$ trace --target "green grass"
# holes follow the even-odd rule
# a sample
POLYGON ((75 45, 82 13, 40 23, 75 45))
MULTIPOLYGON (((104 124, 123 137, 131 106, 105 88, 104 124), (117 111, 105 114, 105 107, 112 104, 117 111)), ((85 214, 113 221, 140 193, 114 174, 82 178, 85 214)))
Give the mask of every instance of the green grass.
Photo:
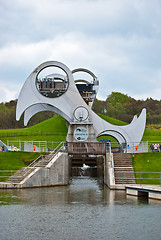
POLYGON ((54 117, 40 123, 28 128, 18 129, 14 129, 0 130, 0 140, 1 140, 6 144, 7 144, 7 140, 12 141, 20 141, 18 140, 25 141, 51 141, 60 142, 65 141, 66 135, 67 135, 67 131, 66 120, 61 117, 61 116, 58 115, 54 117))
POLYGON ((40 131, 42 133, 46 132, 53 133, 61 135, 65 135, 67 132, 66 122, 65 119, 58 115, 54 117, 33 126, 27 129, 30 131, 34 133, 34 132, 37 133, 40 131))
MULTIPOLYGON (((67 130, 66 121, 60 116, 58 115, 54 117, 28 128, 18 129, 14 129, 0 130, 0 140, 1 140, 6 144, 7 144, 7 140, 12 141, 49 141, 61 142, 66 140, 65 139, 67 134, 67 130)), ((38 153, 18 152, 0 152, 0 170, 17 170, 21 168, 26 166, 25 162, 31 161, 37 158, 39 155, 38 153)), ((0 181, 5 181, 3 180, 5 179, 0 177, 0 181)), ((1 173, 0 173, 1 176, 5 174, 1 173)), ((55 147, 57 146, 52 146, 55 147)))
MULTIPOLYGON (((0 152, 0 170, 18 170, 23 167, 26 167, 29 163, 37 158, 37 157, 41 155, 39 153, 31 152, 32 153, 26 152, 0 152)), ((6 173, 4 173, 0 172, 0 181, 4 181, 8 178, 2 176, 7 176, 11 175, 11 172, 6 173)), ((14 172, 14 171, 12 172, 13 174, 14 172)))
MULTIPOLYGON (((7 140, 12 141, 19 141, 17 140, 26 141, 50 141, 61 142, 65 140, 67 133, 66 119, 65 121, 62 117, 58 115, 29 128, 17 129, 0 130, 0 140, 7 144, 7 140)), ((134 169, 137 172, 161 172, 161 153, 143 153, 141 154, 136 154, 133 159, 134 169)), ((36 158, 36 155, 30 155, 36 153, 14 152, 0 152, 0 169, 8 170, 14 169, 18 169, 24 166, 24 161, 29 161, 26 159, 32 160, 36 158)), ((147 141, 155 143, 156 142, 161 142, 161 129, 151 128, 146 128, 143 137, 142 141, 147 141)), ((126 125, 127 123, 99 114, 100 117, 112 124, 121 126, 122 125, 126 125)), ((117 141, 113 138, 109 136, 103 136, 97 139, 107 139, 117 145, 117 141)), ((160 184, 160 182, 151 180, 150 182, 147 180, 143 180, 142 183, 151 184, 160 184)), ((147 175, 142 177, 148 177, 151 175, 145 174, 147 175)), ((138 179, 140 175, 137 174, 138 179)), ((157 177, 159 176, 151 176, 152 177, 157 177)), ((137 179, 138 183, 141 182, 137 179)))
POLYGON ((102 114, 98 114, 101 118, 108 122, 112 124, 121 126, 122 125, 127 125, 127 123, 123 121, 118 120, 104 115, 102 114))
MULTIPOLYGON (((61 116, 58 115, 54 117, 28 128, 18 129, 10 129, 0 130, 0 140, 1 140, 6 144, 7 144, 7 140, 12 141, 20 141, 18 140, 25 141, 51 141, 60 142, 65 141, 66 135, 67 135, 67 131, 66 120, 61 117, 61 116)), ((100 117, 112 124, 119 125, 126 125, 127 123, 115 119, 107 116, 102 115, 104 114, 99 114, 100 117)), ((110 142, 114 142, 117 146, 117 140, 110 136, 105 136, 97 139, 107 139, 112 141, 110 142)))
MULTIPOLYGON (((65 140, 67 132, 66 120, 61 117, 61 116, 58 115, 54 117, 28 128, 18 129, 6 129, 4 130, 0 129, 0 139, 5 143, 7 143, 7 140, 18 141, 16 140, 27 141, 51 141, 60 142, 65 140)), ((157 141, 161 141, 161 129, 152 129, 146 128, 143 137, 142 141, 150 141, 154 142, 157 141)), ((120 125, 125 125, 128 123, 103 115, 104 114, 99 114, 100 117, 112 124, 122 126, 120 125)), ((101 137, 101 139, 108 139, 112 141, 113 142, 117 142, 115 139, 109 136, 103 136, 105 137, 101 137)))
POLYGON ((143 178, 161 178, 161 152, 154 152, 152 153, 139 153, 134 155, 134 157, 132 157, 133 161, 133 163, 134 171, 137 172, 135 176, 139 179, 136 180, 137 183, 146 184, 156 184, 156 185, 160 184, 160 180, 150 179, 146 179, 140 180, 140 176, 143 178), (153 173, 151 172, 160 172, 160 173, 153 173), (140 172, 145 172, 141 174, 140 173, 140 172))
POLYGON ((157 141, 161 141, 161 130, 159 129, 152 129, 146 128, 143 136, 142 141, 152 141, 153 142, 157 141))
MULTIPOLYGON (((106 116, 102 114, 98 114, 101 118, 108 122, 112 124, 121 126, 126 125, 127 125, 127 123, 113 118, 106 116)), ((110 140, 112 144, 113 147, 118 145, 118 143, 116 139, 111 136, 100 136, 102 137, 98 137, 97 140, 110 140)))

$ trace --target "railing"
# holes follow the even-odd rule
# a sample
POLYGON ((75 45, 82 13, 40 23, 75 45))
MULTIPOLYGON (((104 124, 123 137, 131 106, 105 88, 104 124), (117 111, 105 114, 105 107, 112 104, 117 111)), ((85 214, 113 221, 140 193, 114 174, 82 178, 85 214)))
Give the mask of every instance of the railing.
POLYGON ((136 153, 153 152, 161 152, 161 146, 160 148, 161 142, 161 141, 143 141, 139 143, 137 142, 130 142, 126 144, 125 143, 121 144, 118 144, 118 142, 110 142, 112 148, 112 152, 117 152, 132 153, 136 153), (155 151, 155 149, 152 150, 150 146, 153 144, 153 145, 157 144, 158 146, 158 147, 155 151))
POLYGON ((68 142, 67 146, 68 152, 68 154, 88 154, 92 155, 92 154, 96 155, 101 154, 106 154, 106 145, 105 143, 91 142, 68 142))
POLYGON ((0 183, 2 181, 3 182, 7 180, 5 179, 7 179, 15 174, 16 171, 19 171, 17 170, 0 170, 0 183))
POLYGON ((28 166, 24 169, 26 170, 25 173, 23 175, 24 177, 29 175, 35 168, 36 170, 37 165, 39 164, 39 160, 41 160, 41 164, 43 168, 43 163, 44 163, 43 161, 45 157, 51 155, 49 159, 48 158, 48 163, 61 151, 63 150, 64 146, 64 142, 61 142, 53 152, 48 155, 44 155, 40 156, 36 159, 28 166))
MULTIPOLYGON (((26 150, 27 151, 34 151, 34 146, 35 144, 36 148, 35 150, 41 152, 46 152, 51 151, 56 148, 56 146, 61 142, 49 141, 15 141, 7 140, 7 144, 8 148, 10 145, 10 150, 21 151, 25 151, 24 143, 29 144, 28 147, 30 149, 26 150)), ((137 142, 130 142, 126 144, 124 143, 120 144, 117 142, 110 142, 112 148, 112 152, 117 152, 132 153, 151 152, 152 152, 151 148, 150 147, 151 144, 156 144, 160 145, 161 143, 161 141, 144 141, 143 143, 143 141, 139 143, 137 142)), ((106 140, 102 140, 102 142, 99 141, 100 146, 106 144, 106 140)), ((91 144, 90 142, 86 143, 79 142, 75 143, 73 144, 91 144)), ((157 147, 159 148, 156 150, 161 152, 161 148, 157 147)), ((98 142, 93 142, 96 144, 98 144, 98 142)), ((102 152, 103 151, 100 151, 100 155, 102 152)), ((70 148, 70 144, 69 142, 69 146, 70 148)), ((82 148, 83 150, 85 149, 83 148, 82 148)), ((154 150, 153 150, 154 152, 156 151, 154 150)), ((92 151, 91 151, 92 153, 94 152, 92 151)), ((27 149, 27 144, 26 147, 27 149)))
POLYGON ((7 142, 8 150, 15 151, 20 151, 37 152, 46 152, 55 150, 60 143, 61 145, 61 142, 49 141, 24 141, 18 140, 20 141, 7 140, 7 142))
POLYGON ((157 185, 161 185, 161 172, 141 172, 125 171, 115 171, 115 181, 120 180, 121 184, 125 184, 124 182, 127 180, 135 180, 136 182, 136 184, 142 184, 157 185), (117 175, 119 176, 116 176, 117 175))
MULTIPOLYGON (((37 158, 28 166, 24 168, 21 168, 25 171, 24 172, 22 176, 24 178, 30 174, 35 168, 36 170, 37 165, 41 162, 38 161, 41 161, 42 168, 44 163, 45 162, 43 162, 46 156, 50 156, 49 160, 48 158, 48 163, 61 151, 63 151, 64 147, 64 142, 61 142, 49 155, 42 155, 37 158)), ((18 170, 0 170, 0 180, 2 179, 4 182, 4 179, 9 178, 15 174, 18 170)), ((12 182, 12 179, 11 180, 12 182)))
POLYGON ((26 136, 38 136, 38 135, 40 136, 45 135, 43 136, 52 135, 66 136, 66 133, 62 132, 49 132, 39 131, 35 132, 31 131, 25 131, 21 130, 23 131, 19 130, 21 131, 14 130, 16 131, 5 130, 5 132, 1 132, 0 135, 0 137, 11 137, 26 136))

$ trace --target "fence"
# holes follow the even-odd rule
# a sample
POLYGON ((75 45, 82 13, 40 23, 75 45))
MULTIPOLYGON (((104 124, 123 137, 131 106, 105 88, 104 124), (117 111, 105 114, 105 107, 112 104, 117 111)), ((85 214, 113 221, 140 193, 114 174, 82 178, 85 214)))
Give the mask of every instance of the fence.
POLYGON ((137 142, 133 142, 126 145, 125 152, 130 153, 137 153, 148 152, 148 141, 144 142, 138 143, 137 142))
POLYGON ((67 150, 69 154, 93 154, 95 155, 100 154, 106 154, 106 145, 105 143, 91 142, 68 142, 67 146, 67 150))
MULTIPOLYGON (((48 163, 61 151, 63 151, 64 147, 64 142, 60 142, 57 146, 57 148, 52 152, 48 155, 42 155, 40 156, 32 162, 27 167, 23 168, 22 167, 23 171, 23 177, 27 176, 38 166, 44 167, 47 163, 48 163), (49 155, 49 157, 46 163, 46 157, 48 157, 49 155)), ((21 169, 18 170, 0 170, 0 182, 3 181, 3 182, 5 181, 12 176, 18 171, 21 171, 21 169)))
MULTIPOLYGON (((18 151, 29 151, 46 152, 52 150, 54 150, 60 142, 50 141, 13 141, 7 140, 7 145, 9 149, 9 150, 18 151), (34 151, 34 147, 35 145, 35 149, 34 151)), ((158 144, 158 146, 160 146, 161 142, 153 141, 155 142, 147 141, 142 141, 141 143, 133 142, 127 144, 123 143, 124 144, 120 144, 117 142, 111 142, 101 141, 103 142, 99 142, 99 146, 104 146, 102 145, 106 144, 106 148, 108 151, 109 143, 112 148, 112 152, 116 152, 133 153, 150 152, 152 151, 150 147, 151 144, 158 144)), ((90 142, 85 143, 79 142, 73 144, 77 144, 81 146, 81 144, 90 144, 90 142)), ((71 152, 71 143, 68 143, 69 149, 71 152)), ((161 148, 158 147, 158 150, 156 151, 161 151, 161 148)), ((105 151, 104 150, 100 150, 100 155, 101 153, 101 151, 105 151)), ((95 144, 98 144, 98 142, 95 142, 95 144)), ((91 155, 93 152, 92 150, 91 155)))
POLYGON ((126 180, 135 180, 136 182, 136 184, 148 184, 161 185, 161 172, 141 172, 125 171, 115 171, 116 176, 118 172, 119 176, 120 177, 115 177, 115 180, 121 180, 121 181, 123 185, 126 180), (134 177, 132 177, 132 174, 134 174, 134 177))
POLYGON ((39 131, 35 132, 31 131, 23 131, 19 130, 21 131, 14 130, 16 131, 12 130, 14 131, 8 130, 10 131, 5 130, 5 132, 1 132, 0 135, 0 137, 11 137, 26 136, 44 136, 53 135, 66 136, 66 133, 64 132, 47 132, 39 131))
MULTIPOLYGON (((127 180, 135 180, 136 182, 136 184, 145 185, 143 184, 156 185, 160 185, 161 187, 161 172, 141 172, 123 171, 118 171, 119 175, 119 177, 115 177, 115 180, 121 180, 121 184, 125 184, 123 183, 127 180), (134 177, 131 177, 130 173, 134 173, 134 177), (129 173, 130 177, 127 176, 129 173)), ((0 170, 0 182, 6 181, 7 179, 8 178, 15 174, 15 172, 18 170, 0 170)), ((36 159, 32 164, 32 168, 29 165, 26 169, 25 175, 30 173, 30 167, 31 169, 37 165, 35 165, 33 164, 39 160, 40 159, 36 159)), ((117 173, 117 171, 114 172, 117 173)), ((42 159, 42 156, 41 157, 42 159)))
POLYGON ((118 142, 109 142, 103 141, 106 142, 107 148, 108 151, 108 146, 111 146, 112 150, 112 152, 117 152, 132 153, 136 153, 151 152, 158 151, 156 152, 161 152, 161 140, 160 142, 158 141, 143 141, 139 143, 137 142, 130 142, 126 144, 127 143, 118 144, 118 142), (154 148, 152 151, 151 147, 152 143, 153 145, 157 145, 157 149, 155 150, 154 148))
MULTIPOLYGON (((30 174, 31 171, 32 173, 33 169, 35 169, 38 165, 42 165, 40 166, 42 167, 47 164, 46 161, 44 161, 46 157, 47 156, 44 155, 40 156, 36 159, 28 166, 25 169, 24 175, 23 175, 24 177, 30 174)), ((60 142, 56 149, 51 154, 50 152, 49 159, 47 160, 48 164, 60 151, 63 151, 64 146, 64 142, 60 142)))
POLYGON ((48 141, 11 141, 7 140, 7 145, 9 150, 14 151, 19 151, 36 152, 44 152, 51 151, 57 148, 57 147, 60 142, 48 141))
POLYGON ((0 182, 6 181, 7 179, 8 178, 15 174, 16 171, 19 171, 17 170, 0 170, 0 182))

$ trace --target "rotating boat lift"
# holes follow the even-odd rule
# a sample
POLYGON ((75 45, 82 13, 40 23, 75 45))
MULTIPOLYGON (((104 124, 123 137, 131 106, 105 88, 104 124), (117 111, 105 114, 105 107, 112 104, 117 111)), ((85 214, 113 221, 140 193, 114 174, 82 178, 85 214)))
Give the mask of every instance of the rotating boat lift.
POLYGON ((19 95, 16 112, 16 120, 19 120, 22 114, 24 113, 24 125, 27 125, 31 117, 37 113, 43 111, 53 111, 65 118, 69 123, 69 129, 67 137, 67 141, 73 141, 78 142, 85 141, 83 142, 97 141, 97 137, 105 135, 109 135, 115 138, 120 144, 132 146, 133 142, 139 144, 142 138, 145 129, 146 119, 146 109, 143 109, 139 117, 135 116, 129 125, 122 126, 118 126, 108 123, 97 115, 91 108, 97 93, 99 82, 94 74, 90 71, 83 68, 79 68, 72 71, 65 65, 63 63, 56 61, 49 61, 41 64, 30 74, 23 86, 19 95), (39 79, 39 74, 45 69, 51 67, 55 67, 62 70, 64 74, 59 74, 53 73, 47 76, 46 79, 39 79), (92 83, 83 79, 74 80, 74 74, 77 72, 85 72, 90 75, 93 79, 92 83), (88 91, 84 91, 84 87, 83 84, 87 86, 88 91), (72 139, 70 133, 72 128, 73 134, 72 139), (82 135, 76 133, 80 131, 82 135))

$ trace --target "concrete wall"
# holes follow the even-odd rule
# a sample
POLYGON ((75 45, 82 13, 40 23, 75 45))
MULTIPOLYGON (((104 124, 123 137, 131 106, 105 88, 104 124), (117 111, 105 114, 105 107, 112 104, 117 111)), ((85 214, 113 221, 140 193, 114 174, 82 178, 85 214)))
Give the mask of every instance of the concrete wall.
POLYGON ((67 185, 69 181, 69 175, 68 158, 68 154, 66 153, 60 153, 55 157, 53 159, 46 167, 42 168, 38 168, 26 178, 25 178, 23 182, 21 182, 23 188, 24 187, 37 187, 50 186, 63 185, 67 185))
POLYGON ((104 155, 97 155, 96 159, 97 169, 97 177, 100 178, 104 178, 104 157, 105 159, 104 155))
POLYGON ((129 188, 127 186, 126 190, 126 194, 128 195, 139 196, 137 197, 142 196, 143 196, 148 198, 161 200, 161 192, 158 186, 158 191, 154 190, 155 191, 151 190, 151 186, 149 185, 149 191, 147 186, 143 187, 145 186, 141 186, 140 189, 138 186, 138 190, 136 186, 132 188, 133 187, 129 188))
POLYGON ((104 161, 104 184, 106 184, 111 190, 114 187, 115 183, 114 173, 112 168, 111 161, 111 157, 113 157, 113 154, 111 153, 112 154, 110 157, 110 153, 107 153, 104 161))

